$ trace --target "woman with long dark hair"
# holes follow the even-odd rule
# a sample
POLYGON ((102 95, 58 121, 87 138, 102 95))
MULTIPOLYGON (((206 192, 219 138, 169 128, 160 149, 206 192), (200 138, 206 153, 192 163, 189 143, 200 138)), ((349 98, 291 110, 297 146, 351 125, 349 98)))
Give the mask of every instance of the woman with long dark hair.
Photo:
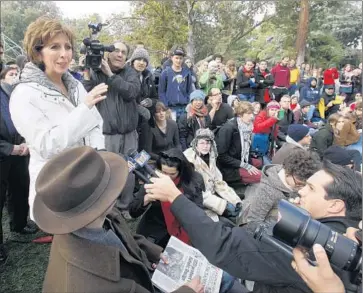
MULTIPOLYGON (((144 214, 137 228, 137 233, 142 235, 160 246, 165 247, 170 237, 174 236, 186 243, 189 243, 189 238, 171 212, 169 203, 161 203, 157 201, 150 201, 142 185, 133 201, 130 205, 130 215, 135 218, 144 214)), ((167 151, 161 152, 159 157, 156 162, 156 167, 163 173, 171 178, 182 193, 186 195, 189 199, 203 209, 203 200, 204 182, 202 176, 194 170, 194 165, 189 162, 180 149, 174 148, 167 151)))

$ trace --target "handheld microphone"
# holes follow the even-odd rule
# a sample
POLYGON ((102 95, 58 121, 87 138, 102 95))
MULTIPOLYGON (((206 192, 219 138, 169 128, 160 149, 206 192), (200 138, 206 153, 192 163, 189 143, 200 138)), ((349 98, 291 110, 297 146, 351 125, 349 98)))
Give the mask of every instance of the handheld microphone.
POLYGON ((137 169, 138 165, 136 161, 132 158, 127 156, 124 157, 128 160, 127 161, 129 169, 129 172, 132 172, 140 179, 145 183, 150 184, 151 182, 143 173, 138 170, 137 169))
POLYGON ((139 153, 136 150, 132 149, 128 151, 128 156, 134 159, 138 166, 142 168, 152 177, 158 177, 153 168, 149 165, 147 163, 149 160, 150 159, 150 155, 145 151, 144 150, 139 153))

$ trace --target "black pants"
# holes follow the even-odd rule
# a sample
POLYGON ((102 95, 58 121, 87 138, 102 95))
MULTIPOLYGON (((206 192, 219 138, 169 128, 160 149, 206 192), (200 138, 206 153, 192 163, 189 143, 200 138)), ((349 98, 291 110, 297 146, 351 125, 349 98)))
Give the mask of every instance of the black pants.
POLYGON ((272 92, 275 98, 275 101, 280 102, 282 96, 284 95, 288 95, 288 89, 286 88, 274 88, 273 87, 272 92))
POLYGON ((0 161, 0 244, 4 243, 3 242, 2 217, 2 213, 6 198, 7 200, 7 206, 10 219, 10 231, 19 232, 26 226, 29 209, 28 201, 30 180, 28 167, 29 163, 29 156, 10 156, 0 161))

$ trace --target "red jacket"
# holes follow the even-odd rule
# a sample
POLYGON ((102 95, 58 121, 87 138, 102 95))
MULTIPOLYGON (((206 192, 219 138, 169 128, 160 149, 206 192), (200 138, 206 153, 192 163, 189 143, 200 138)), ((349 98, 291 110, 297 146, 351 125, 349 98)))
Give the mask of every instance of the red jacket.
POLYGON ((335 68, 330 68, 326 70, 325 70, 323 75, 324 81, 324 85, 334 85, 335 83, 335 81, 334 80, 339 78, 339 73, 337 69, 335 68))
MULTIPOLYGON (((268 117, 266 111, 261 111, 255 118, 253 128, 253 133, 266 134, 270 134, 272 130, 272 127, 276 124, 278 120, 274 117, 268 117)), ((278 126, 276 126, 275 129, 275 137, 277 134, 278 126)))
MULTIPOLYGON (((171 203, 167 202, 162 202, 161 205, 165 221, 169 235, 177 238, 185 243, 189 245, 191 244, 190 241, 189 237, 178 221, 171 212, 170 207, 171 207, 171 203)), ((178 179, 174 180, 175 185, 178 185, 180 178, 176 178, 178 179)), ((184 190, 179 189, 180 190, 182 194, 184 190)))
POLYGON ((282 66, 281 64, 277 64, 276 66, 272 68, 271 73, 274 79, 274 86, 280 87, 284 87, 289 88, 290 86, 290 69, 286 66, 282 66))

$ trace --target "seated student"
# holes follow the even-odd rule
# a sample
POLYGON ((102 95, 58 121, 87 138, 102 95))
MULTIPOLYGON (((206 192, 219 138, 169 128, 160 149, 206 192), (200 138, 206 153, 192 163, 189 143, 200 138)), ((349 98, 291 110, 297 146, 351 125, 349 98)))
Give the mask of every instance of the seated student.
POLYGON ((267 104, 266 109, 259 112, 255 118, 253 124, 253 132, 252 145, 251 150, 261 156, 266 156, 268 153, 271 139, 277 136, 278 126, 276 125, 278 121, 278 112, 280 109, 280 104, 275 101, 272 101, 267 104))
MULTIPOLYGON (((212 264, 243 280, 248 279, 255 282, 254 292, 276 292, 281 293, 302 292, 307 293, 311 291, 297 274, 291 264, 291 257, 286 256, 286 253, 267 243, 257 240, 243 227, 225 227, 222 223, 214 222, 184 196, 180 192, 169 178, 165 176, 161 178, 154 178, 153 183, 145 186, 151 198, 171 203, 172 212, 187 232, 194 246, 203 253, 212 264)), ((315 173, 307 180, 307 184, 298 192, 300 197, 299 206, 309 212, 313 218, 341 234, 345 233, 348 227, 358 227, 358 223, 362 218, 362 176, 352 170, 326 161, 320 170, 315 173)), ((336 273, 343 280, 346 292, 360 292, 358 286, 350 282, 349 277, 350 273, 341 269, 336 269, 336 273)))
MULTIPOLYGON (((48 161, 39 174, 36 183, 36 195, 34 203, 34 217, 36 222, 42 230, 48 233, 55 234, 51 249, 48 266, 43 285, 43 292, 67 292, 71 293, 82 292, 86 293, 99 292, 124 292, 155 293, 150 276, 154 269, 154 263, 160 261, 162 248, 148 241, 139 235, 132 234, 120 213, 114 206, 118 197, 125 185, 128 174, 128 166, 124 159, 118 155, 110 152, 98 152, 90 147, 77 147, 65 151, 48 161)), ((184 286, 175 292, 184 292, 197 290, 186 283, 189 289, 184 286)))
POLYGON ((309 133, 309 127, 302 125, 294 124, 289 126, 287 133, 286 141, 280 149, 275 154, 272 159, 272 164, 283 164, 285 158, 289 156, 292 151, 298 148, 305 149, 309 146, 311 141, 311 137, 309 133))
POLYGON ((179 137, 179 133, 177 124, 173 119, 168 119, 167 114, 168 109, 162 102, 158 102, 155 107, 155 111, 153 119, 155 120, 155 127, 150 127, 151 134, 147 138, 144 149, 148 152, 153 160, 157 160, 160 152, 168 150, 172 148, 181 148, 179 137))
POLYGON ((238 96, 236 95, 229 95, 227 99, 227 103, 233 110, 234 112, 235 110, 235 108, 237 104, 238 104, 240 100, 238 96))
POLYGON ((336 126, 336 130, 334 139, 334 143, 337 145, 344 147, 354 144, 358 142, 360 138, 360 134, 357 130, 354 124, 355 123, 355 119, 354 115, 350 114, 346 114, 345 116, 341 116, 337 122, 336 126))
POLYGON ((218 167, 222 173, 224 179, 227 183, 239 181, 246 184, 257 183, 260 181, 261 173, 257 168, 261 167, 262 163, 258 160, 250 157, 250 152, 253 124, 253 108, 251 103, 242 100, 235 108, 235 113, 236 117, 230 120, 220 128, 216 135, 216 142, 218 149, 218 156, 217 161, 218 167))
POLYGON ((208 114, 208 110, 204 103, 205 95, 203 91, 199 90, 194 90, 190 95, 190 104, 186 108, 186 113, 182 114, 178 121, 179 132, 180 138, 180 142, 184 151, 189 147, 192 140, 194 139, 196 131, 199 129, 209 128, 211 124, 211 120, 208 114))
MULTIPOLYGON (((189 243, 189 239, 170 212, 169 206, 156 201, 150 202, 145 196, 145 190, 142 185, 130 205, 130 214, 134 219, 144 214, 137 227, 137 232, 160 246, 165 247, 170 237, 174 236, 186 243, 189 243)), ((159 157, 156 162, 157 169, 169 176, 188 198, 203 209, 203 192, 205 188, 202 175, 195 171, 193 165, 189 162, 180 149, 174 148, 164 152, 161 152, 159 157)))
POLYGON ((227 185, 227 183, 223 180, 222 175, 216 165, 216 161, 218 154, 213 132, 208 129, 198 129, 195 138, 192 142, 191 147, 184 152, 185 157, 194 165, 196 171, 200 173, 203 177, 206 189, 203 193, 203 203, 204 207, 214 212, 219 216, 223 216, 229 218, 237 217, 240 211, 241 205, 241 200, 233 189, 227 185))
POLYGON ((281 97, 280 104, 281 107, 278 116, 279 121, 277 122, 278 128, 277 135, 277 139, 276 141, 279 148, 286 142, 286 138, 287 132, 289 126, 294 123, 294 114, 292 110, 290 110, 291 99, 289 95, 284 95, 281 97))
POLYGON ((336 125, 341 115, 337 113, 336 113, 329 116, 327 123, 314 134, 310 145, 310 150, 317 152, 322 159, 323 155, 323 154, 326 149, 333 145, 334 139, 334 133, 336 129, 336 125))
POLYGON ((338 96, 334 93, 335 87, 334 85, 327 85, 324 91, 325 91, 320 99, 318 106, 318 110, 320 115, 320 118, 325 119, 330 116, 330 115, 338 112, 340 108, 340 105, 344 102, 344 98, 340 96, 338 96))
POLYGON ((282 199, 287 199, 290 197, 290 193, 295 192, 305 186, 307 179, 320 169, 320 162, 319 157, 315 154, 307 151, 300 148, 296 148, 290 152, 281 165, 270 165, 263 167, 262 176, 260 184, 255 187, 253 194, 243 201, 243 208, 242 223, 247 223, 248 229, 253 232, 262 222, 269 223, 269 224, 277 220, 277 211, 278 201, 282 199))
POLYGON ((213 130, 221 126, 225 123, 230 119, 234 117, 234 113, 232 107, 226 103, 222 103, 222 95, 221 91, 217 88, 212 88, 209 92, 207 98, 207 107, 209 112, 209 116, 212 124, 210 128, 211 129, 213 130))

